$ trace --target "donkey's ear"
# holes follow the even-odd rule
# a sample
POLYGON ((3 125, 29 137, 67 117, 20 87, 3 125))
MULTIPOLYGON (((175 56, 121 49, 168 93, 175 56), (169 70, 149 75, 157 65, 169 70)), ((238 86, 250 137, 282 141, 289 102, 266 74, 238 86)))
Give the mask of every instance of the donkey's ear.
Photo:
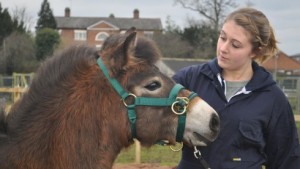
POLYGON ((128 61, 129 57, 133 54, 134 49, 136 45, 137 38, 137 34, 134 30, 133 32, 129 33, 124 42, 123 45, 124 54, 127 59, 126 61, 128 61))
POLYGON ((135 31, 131 31, 133 32, 128 33, 130 32, 124 33, 126 34, 122 36, 125 36, 122 42, 118 47, 118 48, 115 52, 115 53, 110 62, 111 67, 112 71, 113 74, 116 75, 123 70, 126 70, 126 65, 130 64, 130 61, 132 61, 134 56, 135 47, 137 34, 135 31))
POLYGON ((126 34, 130 34, 131 33, 136 32, 136 28, 134 27, 132 27, 126 31, 126 34))
POLYGON ((119 57, 119 61, 118 59, 119 64, 121 64, 122 69, 126 69, 126 65, 127 65, 134 55, 134 52, 136 44, 137 37, 137 33, 135 31, 128 34, 125 35, 127 35, 123 43, 121 48, 123 57, 119 57))

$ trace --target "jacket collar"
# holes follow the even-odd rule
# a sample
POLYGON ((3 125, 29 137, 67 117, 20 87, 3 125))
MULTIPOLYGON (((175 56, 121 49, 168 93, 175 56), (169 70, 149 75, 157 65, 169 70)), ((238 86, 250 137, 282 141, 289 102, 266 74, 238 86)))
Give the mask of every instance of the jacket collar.
MULTIPOLYGON (((258 65, 255 61, 252 62, 252 66, 254 73, 252 79, 249 81, 244 90, 248 92, 260 89, 264 89, 265 87, 270 86, 276 84, 276 83, 273 79, 272 75, 266 70, 262 67, 258 65)), ((217 78, 223 89, 225 86, 224 81, 221 75, 222 69, 219 65, 218 66, 217 60, 216 58, 208 62, 208 67, 203 69, 203 73, 210 78, 213 79, 217 78)))

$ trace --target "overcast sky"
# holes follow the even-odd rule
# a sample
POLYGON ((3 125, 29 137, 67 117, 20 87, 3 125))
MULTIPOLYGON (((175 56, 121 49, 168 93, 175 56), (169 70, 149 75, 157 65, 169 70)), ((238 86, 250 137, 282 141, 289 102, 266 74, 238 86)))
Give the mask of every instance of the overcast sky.
MULTIPOLYGON (((186 23, 186 17, 192 17, 196 19, 200 19, 200 15, 187 9, 183 9, 180 5, 174 5, 174 0, 48 0, 55 16, 63 16, 65 7, 71 7, 71 16, 93 16, 106 17, 113 13, 117 17, 132 17, 134 8, 140 10, 140 17, 145 18, 161 18, 163 26, 165 26, 165 21, 168 15, 178 26, 183 27, 186 23)), ((276 37, 279 42, 279 48, 288 55, 300 54, 300 0, 284 0, 286 1, 278 0, 236 0, 240 7, 245 6, 247 1, 251 2, 255 8, 261 10, 266 14, 274 28, 276 37)), ((28 16, 32 21, 32 26, 33 28, 38 17, 37 14, 39 11, 43 0, 1 0, 2 8, 8 8, 10 12, 17 8, 25 8, 28 16)))

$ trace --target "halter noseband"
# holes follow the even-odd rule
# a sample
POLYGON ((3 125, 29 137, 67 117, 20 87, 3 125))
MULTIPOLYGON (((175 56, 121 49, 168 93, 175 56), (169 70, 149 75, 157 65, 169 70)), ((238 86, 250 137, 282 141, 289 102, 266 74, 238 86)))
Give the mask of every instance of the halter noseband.
POLYGON ((126 92, 124 89, 116 79, 110 77, 107 69, 103 63, 102 59, 100 57, 97 59, 97 63, 105 76, 116 91, 121 97, 123 101, 123 104, 127 107, 128 111, 128 117, 130 122, 132 137, 136 139, 136 128, 135 124, 136 122, 136 118, 135 107, 138 106, 171 106, 173 112, 179 116, 178 119, 178 124, 176 136, 176 140, 177 142, 181 142, 183 138, 184 128, 185 130, 186 113, 186 109, 188 105, 189 101, 197 95, 196 93, 192 92, 191 93, 188 98, 186 97, 177 97, 178 94, 180 90, 184 88, 182 85, 178 84, 174 85, 174 86, 171 91, 168 98, 156 98, 142 97, 138 97, 131 93, 126 92), (134 100, 133 104, 128 104, 124 101, 129 97, 133 97, 135 99, 134 100))

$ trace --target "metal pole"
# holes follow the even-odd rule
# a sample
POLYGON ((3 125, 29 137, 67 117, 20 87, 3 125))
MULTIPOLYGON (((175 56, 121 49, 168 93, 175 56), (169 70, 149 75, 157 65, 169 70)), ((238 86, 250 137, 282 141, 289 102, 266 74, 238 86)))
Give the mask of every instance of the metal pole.
POLYGON ((278 64, 279 52, 277 52, 274 57, 274 65, 275 63, 274 70, 273 77, 276 82, 277 80, 277 76, 278 64))
POLYGON ((300 115, 300 77, 297 78, 297 81, 296 92, 297 90, 296 97, 297 100, 296 105, 297 103, 296 108, 296 112, 295 113, 299 115, 300 115))

